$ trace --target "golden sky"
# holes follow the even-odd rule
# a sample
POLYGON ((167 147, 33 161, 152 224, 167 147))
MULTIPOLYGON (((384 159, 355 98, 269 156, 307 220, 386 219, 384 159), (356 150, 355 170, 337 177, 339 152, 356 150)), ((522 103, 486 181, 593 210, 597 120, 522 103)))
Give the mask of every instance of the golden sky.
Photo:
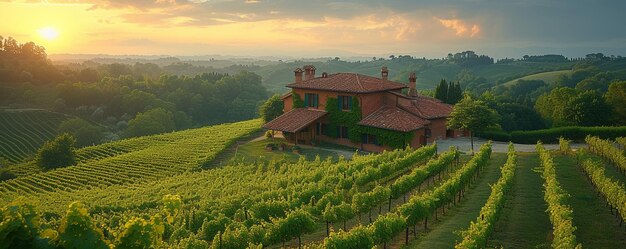
MULTIPOLYGON (((33 41, 46 47, 48 53, 121 54, 199 55, 212 54, 255 55, 328 56, 344 53, 369 55, 399 53, 443 57, 449 52, 472 50, 485 53, 511 50, 516 51, 526 48, 556 48, 558 53, 569 47, 608 47, 623 49, 623 45, 612 45, 606 41, 623 41, 624 37, 605 37, 601 40, 572 44, 572 37, 584 30, 585 26, 569 31, 569 25, 557 23, 538 13, 537 18, 533 18, 534 9, 563 8, 557 5, 547 5, 541 1, 437 1, 433 0, 415 1, 335 1, 313 0, 304 1, 284 0, 109 0, 84 1, 80 0, 60 0, 38 1, 32 0, 12 1, 0 0, 0 35, 13 37, 20 42, 33 41), (514 14, 526 10, 526 14, 514 14)), ((580 16, 576 10, 563 10, 571 12, 572 20, 580 16)), ((562 16, 556 15, 555 20, 563 20, 562 16)), ((615 8, 607 5, 605 12, 615 8)), ((582 6, 584 13, 590 8, 582 6)))

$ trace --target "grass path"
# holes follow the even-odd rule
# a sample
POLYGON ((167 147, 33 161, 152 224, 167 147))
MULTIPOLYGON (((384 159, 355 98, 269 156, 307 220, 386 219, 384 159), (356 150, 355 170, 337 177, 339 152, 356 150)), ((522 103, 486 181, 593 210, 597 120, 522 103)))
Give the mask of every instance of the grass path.
MULTIPOLYGON (((466 193, 465 196, 458 205, 446 211, 446 216, 439 216, 439 221, 429 224, 429 232, 418 234, 418 239, 409 242, 409 245, 403 248, 453 248, 456 241, 460 240, 459 231, 467 228, 472 220, 475 220, 478 215, 480 210, 485 203, 491 191, 490 185, 494 184, 500 176, 500 168, 506 161, 506 154, 500 153, 493 153, 490 162, 484 169, 477 181, 470 188, 466 193)), ((403 240, 396 240, 393 247, 397 247, 405 242, 403 240)))
MULTIPOLYGON (((574 225, 578 228, 575 232, 578 241, 586 248, 622 248, 626 247, 626 233, 623 228, 618 227, 619 222, 610 212, 604 201, 601 197, 597 197, 593 185, 586 178, 581 170, 577 168, 576 161, 573 157, 560 155, 554 155, 554 161, 557 165, 557 178, 565 190, 570 196, 568 203, 573 210, 573 219, 574 225)), ((606 168, 613 166, 607 165, 606 168)))
POLYGON ((489 243, 490 247, 519 248, 550 248, 551 238, 551 224, 548 215, 545 211, 547 207, 543 199, 543 180, 538 172, 534 170, 540 163, 537 153, 518 153, 518 160, 512 189, 505 202, 505 206, 499 220, 496 224, 494 232, 489 243))

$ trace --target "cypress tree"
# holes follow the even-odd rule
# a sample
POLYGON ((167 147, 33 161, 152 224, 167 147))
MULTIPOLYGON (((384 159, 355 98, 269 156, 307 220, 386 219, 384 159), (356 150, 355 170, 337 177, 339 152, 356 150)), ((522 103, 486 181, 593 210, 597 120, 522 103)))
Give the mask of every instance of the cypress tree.
POLYGON ((439 85, 436 87, 435 92, 435 98, 436 98, 444 102, 447 102, 448 92, 448 85, 445 80, 446 79, 442 79, 439 85))

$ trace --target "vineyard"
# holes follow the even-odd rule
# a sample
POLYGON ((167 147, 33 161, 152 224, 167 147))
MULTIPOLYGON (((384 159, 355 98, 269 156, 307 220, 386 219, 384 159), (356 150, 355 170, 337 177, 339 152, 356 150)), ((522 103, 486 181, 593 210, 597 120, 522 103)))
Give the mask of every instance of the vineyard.
POLYGON ((351 160, 317 158, 311 161, 303 158, 296 162, 273 161, 228 165, 207 169, 203 166, 238 138, 257 130, 260 122, 256 120, 120 141, 81 149, 78 153, 80 162, 75 166, 44 172, 26 169, 19 178, 1 183, 3 209, 0 213, 6 234, 21 234, 21 226, 36 231, 29 236, 6 237, 9 245, 18 246, 28 242, 28 238, 70 248, 80 241, 91 248, 105 248, 109 244, 121 249, 139 243, 145 248, 275 248, 279 247, 338 248, 453 248, 483 248, 487 247, 526 248, 537 242, 522 242, 531 231, 518 231, 508 223, 520 220, 541 226, 532 229, 545 233, 537 237, 543 247, 564 248, 618 248, 626 242, 624 216, 626 198, 622 165, 625 151, 611 141, 590 137, 586 140, 588 148, 572 151, 567 140, 561 140, 560 151, 547 151, 538 143, 536 153, 516 153, 512 143, 507 153, 492 153, 492 143, 485 143, 475 155, 466 155, 451 147, 438 155, 436 145, 364 155, 355 154, 351 160), (541 196, 534 201, 518 202, 531 183, 541 196), (525 210, 536 208, 542 215, 528 217, 515 211, 518 207, 525 210), (72 223, 80 232, 67 228, 69 219, 81 221, 72 223), (519 181, 533 175, 540 181, 519 181), (521 238, 507 238, 509 230, 521 238), (425 246, 429 239, 437 240, 435 245, 425 246), (28 219, 40 219, 39 224, 29 223, 28 219), (447 223, 460 224, 451 228, 447 223), (89 239, 78 240, 87 234, 89 239))
POLYGON ((33 155, 45 141, 49 140, 57 135, 57 127, 66 117, 61 114, 40 110, 0 110, 0 146, 0 160, 3 159, 12 164, 15 164, 24 161, 33 155))
POLYGON ((0 198, 5 201, 18 196, 30 196, 55 192, 71 191, 121 185, 158 180, 185 172, 200 170, 204 164, 210 162, 219 152, 234 142, 237 138, 251 133, 259 129, 260 124, 259 120, 220 125, 160 135, 129 139, 80 149, 77 153, 79 161, 78 165, 42 172, 36 172, 38 168, 31 164, 19 165, 23 171, 16 171, 20 177, 0 183, 0 198))

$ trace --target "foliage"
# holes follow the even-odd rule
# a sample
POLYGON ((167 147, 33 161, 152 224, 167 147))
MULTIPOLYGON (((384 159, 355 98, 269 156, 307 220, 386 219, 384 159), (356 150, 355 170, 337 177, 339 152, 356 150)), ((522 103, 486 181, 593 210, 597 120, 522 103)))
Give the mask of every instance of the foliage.
POLYGON ((510 133, 500 131, 490 130, 484 131, 477 133, 477 136, 488 139, 507 142, 511 141, 515 143, 529 144, 533 144, 539 141, 550 143, 556 143, 560 137, 571 140, 579 141, 583 141, 587 135, 596 136, 607 139, 612 139, 626 135, 626 126, 614 127, 580 127, 573 126, 569 127, 560 127, 540 130, 528 131, 514 131, 510 133))
POLYGON ((65 216, 61 222, 59 229, 59 244, 68 249, 93 248, 103 249, 109 247, 103 236, 102 231, 95 226, 94 223, 83 204, 79 202, 74 202, 70 204, 65 216))
POLYGON ((481 209, 476 221, 472 221, 469 228, 461 232, 463 239, 455 245, 455 248, 485 248, 490 234, 494 231, 494 226, 498 219, 503 208, 506 197, 512 185, 516 167, 517 157, 512 143, 509 143, 508 156, 507 161, 501 169, 501 176, 495 184, 491 188, 491 192, 485 204, 481 209))
POLYGON ((172 113, 162 108, 156 108, 143 113, 138 113, 136 117, 129 122, 128 127, 124 132, 126 137, 133 137, 140 136, 163 133, 168 132, 175 130, 174 118, 172 113))
POLYGON ((578 91, 571 88, 564 87, 553 89, 550 93, 540 96, 535 105, 535 108, 542 117, 551 123, 554 127, 558 126, 575 125, 583 126, 604 125, 612 116, 611 108, 605 101, 599 93, 595 91, 578 91))
POLYGON ((338 126, 344 126, 348 127, 348 137, 351 141, 356 142, 361 139, 360 125, 359 127, 358 123, 361 119, 361 109, 357 98, 353 96, 352 101, 351 108, 348 112, 338 109, 338 99, 336 98, 328 97, 326 103, 325 110, 329 113, 328 116, 329 123, 328 126, 328 135, 332 137, 337 137, 338 133, 338 126))
POLYGON ((467 96, 456 105, 450 115, 448 122, 448 128, 469 130, 473 132, 481 131, 490 127, 496 126, 500 117, 494 110, 486 106, 484 102, 480 100, 473 100, 471 97, 467 96))
POLYGON ((324 240, 324 248, 331 249, 352 249, 371 248, 375 245, 374 242, 374 237, 370 229, 369 229, 360 225, 347 232, 341 231, 333 234, 324 240))
POLYGON ((266 122, 268 122, 274 119, 279 116, 283 113, 284 103, 280 96, 281 95, 275 94, 266 101, 260 106, 259 112, 262 119, 266 122))
POLYGON ((451 81, 448 85, 443 78, 440 83, 436 88, 434 97, 440 100, 445 103, 451 104, 455 104, 459 102, 463 97, 463 91, 460 86, 459 82, 455 83, 451 81))
POLYGON ((618 82, 614 82, 609 85, 608 90, 605 95, 606 101, 608 104, 612 106, 614 111, 616 115, 615 118, 619 124, 626 124, 626 81, 620 81, 618 82))
POLYGON ((305 106, 304 102, 300 96, 300 95, 292 91, 293 104, 293 108, 303 108, 305 106))
POLYGON ((618 181, 613 180, 605 175, 604 170, 602 165, 597 162, 590 160, 586 160, 582 165, 583 170, 589 177, 592 183, 599 192, 601 192, 604 197, 611 207, 611 209, 615 208, 617 213, 618 211, 622 219, 620 223, 626 221, 626 202, 623 201, 626 200, 626 191, 623 184, 618 181))
POLYGON ((54 168, 67 166, 72 165, 76 163, 75 140, 72 135, 66 133, 56 137, 54 140, 46 142, 44 144, 37 153, 36 160, 37 164, 42 167, 50 169, 50 168, 54 168))
POLYGON ((358 128, 361 134, 369 134, 375 136, 377 140, 380 144, 389 146, 392 148, 402 148, 409 144, 414 137, 415 133, 411 132, 403 132, 372 127, 366 126, 359 126, 358 128))
POLYGON ((100 143, 103 138, 103 134, 104 130, 103 128, 92 124, 80 118, 71 118, 73 119, 68 119, 59 124, 58 131, 61 133, 68 133, 72 135, 76 140, 76 146, 81 147, 100 143))
POLYGON ((4 249, 11 248, 28 248, 32 246, 35 239, 39 236, 40 224, 40 218, 36 212, 33 205, 25 203, 22 199, 12 202, 0 209, 0 248, 4 249))
POLYGON ((150 248, 157 247, 161 240, 164 230, 164 226, 161 220, 161 217, 157 215, 149 221, 139 218, 133 218, 127 222, 124 226, 125 229, 121 232, 116 241, 116 248, 150 248))
POLYGON ((589 147, 590 151, 608 160, 621 172, 626 172, 626 155, 624 155, 623 151, 619 149, 610 141, 601 139, 597 137, 591 136, 586 136, 585 141, 589 147))
POLYGON ((566 204, 568 196, 565 190, 564 191, 557 180, 555 167, 550 152, 545 149, 540 142, 538 142, 536 148, 539 154, 543 171, 542 175, 545 181, 544 186, 544 199, 548 206, 547 212, 548 212, 553 228, 553 235, 552 248, 581 248, 581 245, 577 241, 574 232, 576 228, 573 224, 572 209, 566 204))

